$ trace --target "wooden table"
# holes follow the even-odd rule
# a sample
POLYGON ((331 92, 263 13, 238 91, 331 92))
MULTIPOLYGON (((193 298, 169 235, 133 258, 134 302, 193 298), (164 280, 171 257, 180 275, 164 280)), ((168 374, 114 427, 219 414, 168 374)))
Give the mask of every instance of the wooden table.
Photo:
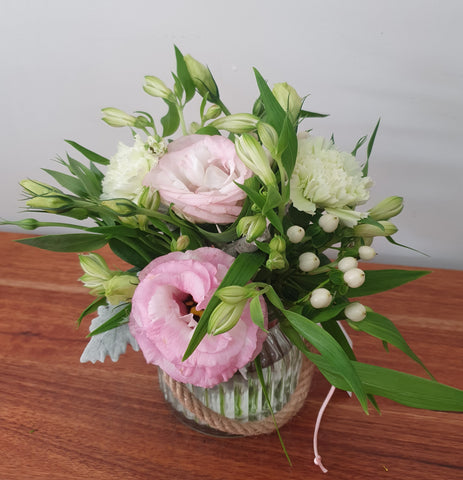
MULTIPOLYGON (((463 479, 463 415, 415 410, 379 398, 382 416, 373 412, 367 417, 361 410, 357 401, 338 390, 324 415, 319 440, 320 452, 329 473, 324 475, 313 465, 312 434, 316 415, 329 386, 317 371, 307 402, 297 416, 281 430, 293 467, 288 465, 275 434, 251 438, 218 439, 198 434, 178 422, 165 404, 159 389, 155 367, 146 364, 141 354, 131 350, 116 363, 80 364, 79 359, 85 345, 88 321, 77 330, 75 320, 92 298, 77 280, 81 273, 76 254, 51 253, 12 242, 20 234, 0 233, 0 318, 0 480, 46 480, 245 479, 335 479, 452 480, 463 479)), ((433 273, 396 290, 369 298, 368 305, 394 320, 406 339, 439 381, 463 389, 463 271, 437 270, 433 273)), ((383 350, 380 342, 352 331, 359 360, 422 375, 421 369, 394 348, 389 354, 383 350)))

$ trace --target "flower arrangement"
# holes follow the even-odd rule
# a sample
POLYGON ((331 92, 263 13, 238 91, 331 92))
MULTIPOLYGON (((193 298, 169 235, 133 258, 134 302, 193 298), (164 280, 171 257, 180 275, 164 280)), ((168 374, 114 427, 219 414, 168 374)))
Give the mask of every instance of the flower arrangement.
MULTIPOLYGON (((229 379, 252 360, 260 370, 258 359, 271 322, 277 320, 286 336, 320 371, 334 387, 354 393, 365 412, 369 402, 377 408, 374 395, 380 395, 412 407, 452 411, 462 410, 463 392, 435 381, 357 362, 346 328, 360 330, 398 348, 424 367, 391 321, 356 299, 394 288, 428 273, 423 271, 391 270, 362 271, 358 262, 374 259, 373 238, 382 236, 397 245, 392 237, 398 230, 390 220, 403 210, 402 197, 392 196, 366 211, 357 208, 367 202, 372 181, 368 175, 368 166, 379 122, 370 137, 361 138, 350 153, 339 150, 333 139, 324 139, 301 127, 306 119, 326 116, 303 109, 304 100, 288 83, 278 83, 271 89, 258 71, 254 70, 259 94, 251 113, 230 113, 221 98, 210 69, 176 49, 176 71, 171 89, 158 77, 145 76, 144 92, 165 102, 168 111, 158 124, 148 112, 129 114, 115 108, 103 108, 103 120, 112 127, 129 127, 133 134, 133 145, 119 144, 116 154, 110 160, 72 141, 67 142, 89 161, 89 166, 69 156, 58 161, 68 172, 46 169, 60 187, 32 180, 22 181, 28 211, 51 213, 77 220, 93 219, 95 227, 76 223, 42 222, 31 218, 11 223, 29 230, 45 226, 57 226, 82 232, 20 239, 25 244, 54 251, 78 252, 84 274, 80 279, 95 298, 78 320, 97 312, 90 326, 90 340, 80 361, 117 360, 129 344, 178 382, 209 388, 229 379), (94 252, 107 244, 113 252, 132 267, 126 271, 111 271, 103 257, 94 252), (198 121, 186 125, 185 110, 197 93, 200 98, 198 121), (362 166, 356 156, 365 143, 367 156, 362 166)), ((316 452, 316 462, 323 468, 316 452)))

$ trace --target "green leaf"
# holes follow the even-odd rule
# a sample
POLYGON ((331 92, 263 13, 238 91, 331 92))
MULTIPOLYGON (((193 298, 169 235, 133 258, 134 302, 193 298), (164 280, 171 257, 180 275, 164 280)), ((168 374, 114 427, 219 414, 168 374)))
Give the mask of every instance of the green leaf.
POLYGON ((328 362, 332 369, 338 373, 347 382, 349 386, 348 390, 353 391, 356 395, 362 407, 367 414, 368 406, 367 396, 362 384, 347 355, 336 340, 332 336, 310 320, 294 312, 285 309, 283 313, 295 330, 314 346, 321 354, 324 360, 328 362))
POLYGON ((340 325, 337 321, 331 320, 333 321, 326 321, 321 324, 324 330, 326 330, 336 341, 341 347, 349 358, 351 360, 356 360, 356 357, 354 353, 351 345, 348 340, 344 331, 340 326, 340 325))
POLYGON ((417 279, 432 272, 428 271, 424 271, 400 270, 388 269, 386 270, 369 270, 365 271, 365 281, 363 285, 357 288, 350 288, 347 292, 346 296, 350 298, 371 295, 392 289, 417 279))
POLYGON ((195 92, 195 87, 192 79, 188 71, 183 55, 178 48, 174 45, 177 65, 177 73, 179 80, 180 80, 185 92, 185 103, 189 101, 194 96, 195 92))
POLYGON ((280 142, 284 142, 285 148, 281 150, 282 156, 282 160, 283 166, 286 172, 288 179, 290 179, 293 172, 296 161, 297 153, 297 137, 296 132, 288 116, 286 115, 280 134, 278 146, 278 150, 280 151, 280 142))
POLYGON ((299 114, 299 118, 303 119, 304 118, 323 118, 329 116, 328 114, 323 114, 309 111, 303 110, 301 110, 299 114))
POLYGON ((128 323, 131 309, 131 305, 130 303, 125 307, 123 308, 110 318, 104 323, 88 334, 87 337, 92 337, 98 334, 103 333, 110 330, 118 327, 124 324, 128 323))
POLYGON ((103 247, 107 242, 106 238, 102 235, 86 233, 80 233, 76 234, 49 235, 15 240, 20 243, 46 250, 58 252, 86 252, 96 250, 103 247))
POLYGON ((337 305, 333 305, 322 310, 311 318, 314 323, 320 323, 325 322, 334 318, 338 316, 345 308, 349 303, 342 303, 337 305))
MULTIPOLYGON (((231 285, 244 286, 254 275, 265 260, 266 255, 255 252, 253 253, 241 253, 235 260, 218 287, 218 289, 231 285)), ((210 315, 221 300, 215 294, 209 302, 195 329, 192 337, 183 358, 184 361, 193 353, 207 332, 207 327, 210 315)))
POLYGON ((356 154, 359 148, 366 142, 367 138, 367 136, 362 136, 358 141, 356 145, 351 153, 354 156, 356 156, 356 154))
POLYGON ((115 238, 111 238, 108 243, 111 249, 117 256, 131 265, 135 266, 142 269, 150 262, 139 251, 139 250, 134 248, 121 239, 115 238))
POLYGON ((194 133, 198 134, 214 136, 216 135, 220 135, 220 134, 219 130, 212 126, 208 125, 205 126, 200 128, 194 133))
POLYGON ((277 294, 272 286, 268 285, 267 285, 265 294, 267 298, 274 306, 280 310, 284 310, 284 306, 280 298, 277 294))
POLYGON ((277 132, 280 132, 283 126, 284 120, 285 122, 286 113, 280 105, 265 81, 257 69, 254 68, 254 71, 259 91, 261 95, 260 97, 264 106, 266 114, 266 121, 275 128, 277 132))
POLYGON ((80 180, 70 175, 57 171, 43 168, 42 170, 49 174, 51 176, 62 186, 79 197, 86 197, 87 193, 80 180))
POLYGON ((141 234, 139 229, 123 225, 116 225, 112 226, 102 226, 85 228, 87 232, 98 233, 104 235, 108 238, 115 237, 137 237, 141 234))
POLYGON ((355 323, 351 326, 356 329, 364 332, 388 343, 395 346, 424 368, 425 371, 433 378, 432 374, 428 370, 418 356, 414 353, 391 320, 375 312, 368 312, 364 320, 355 323))
POLYGON ((363 176, 369 175, 368 174, 369 160, 374 143, 379 126, 380 122, 379 118, 378 121, 371 136, 367 146, 367 160, 362 170, 363 176))
POLYGON ((391 244, 404 248, 408 249, 421 254, 428 257, 431 256, 427 254, 418 250, 403 244, 401 244, 396 241, 390 236, 386 236, 386 238, 391 244))
POLYGON ((82 154, 88 159, 93 162, 104 165, 109 165, 110 161, 106 158, 84 147, 73 141, 69 140, 65 140, 66 142, 72 146, 82 154))
POLYGON ((163 137, 167 137, 171 135, 176 132, 180 124, 180 118, 176 104, 172 102, 169 102, 165 100, 165 102, 168 106, 168 111, 165 116, 161 118, 161 123, 163 127, 163 137))
POLYGON ((86 190, 89 196, 99 198, 102 192, 101 181, 97 175, 84 165, 80 162, 74 159, 68 155, 67 157, 69 162, 68 167, 71 172, 79 179, 86 190))
POLYGON ((77 324, 79 327, 81 323, 83 318, 97 310, 99 306, 106 305, 106 297, 102 296, 104 297, 100 297, 95 300, 87 307, 85 309, 81 314, 77 320, 77 324))
POLYGON ((264 315, 262 310, 262 306, 260 302, 260 295, 253 297, 250 302, 250 312, 252 321, 260 328, 265 331, 266 331, 265 326, 265 324, 264 315))
POLYGON ((205 238, 210 241, 214 243, 227 243, 233 241, 237 239, 235 224, 234 224, 222 232, 211 232, 203 228, 198 225, 195 225, 196 230, 205 238))

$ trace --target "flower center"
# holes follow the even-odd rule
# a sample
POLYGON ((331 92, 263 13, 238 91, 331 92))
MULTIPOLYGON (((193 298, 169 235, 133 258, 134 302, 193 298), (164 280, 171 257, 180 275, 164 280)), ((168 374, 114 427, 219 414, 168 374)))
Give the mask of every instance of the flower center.
POLYGON ((183 302, 187 309, 189 313, 193 314, 193 319, 197 322, 199 321, 201 317, 204 312, 204 310, 197 310, 196 308, 197 304, 194 300, 191 295, 188 295, 184 301, 183 302))

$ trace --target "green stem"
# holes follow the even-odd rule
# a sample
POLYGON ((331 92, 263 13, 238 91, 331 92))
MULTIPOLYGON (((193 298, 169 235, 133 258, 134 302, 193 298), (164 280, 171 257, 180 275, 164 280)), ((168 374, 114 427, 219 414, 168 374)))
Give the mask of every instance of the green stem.
POLYGON ((226 115, 230 115, 231 113, 228 109, 219 98, 216 103, 221 108, 223 113, 226 115))
POLYGON ((187 130, 183 113, 183 107, 179 104, 177 104, 177 110, 179 115, 180 123, 182 130, 183 135, 188 135, 188 134, 187 130))

